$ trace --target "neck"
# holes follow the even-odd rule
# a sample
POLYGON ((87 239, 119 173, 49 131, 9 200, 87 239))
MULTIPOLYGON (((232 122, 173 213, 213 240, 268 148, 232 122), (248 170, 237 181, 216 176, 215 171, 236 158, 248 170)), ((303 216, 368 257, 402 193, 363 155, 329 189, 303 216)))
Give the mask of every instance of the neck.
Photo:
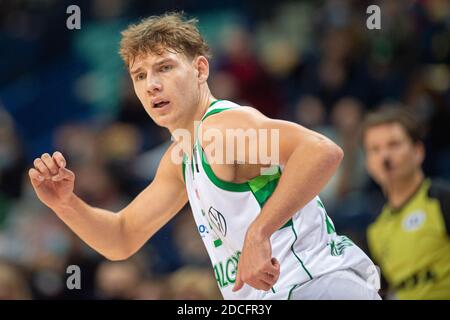
POLYGON ((394 208, 398 208, 402 206, 417 190, 423 181, 424 177, 423 172, 420 170, 408 178, 396 181, 390 184, 387 189, 388 199, 390 207, 394 208))
POLYGON ((172 136, 178 143, 182 143, 184 146, 183 148, 185 152, 190 151, 195 140, 195 135, 196 127, 206 112, 211 103, 217 99, 214 98, 209 90, 204 90, 199 96, 195 104, 197 105, 193 109, 194 111, 181 121, 175 125, 168 128, 172 136), (174 134, 176 130, 181 130, 189 132, 189 141, 184 140, 187 138, 183 132, 180 138, 180 134, 174 134))

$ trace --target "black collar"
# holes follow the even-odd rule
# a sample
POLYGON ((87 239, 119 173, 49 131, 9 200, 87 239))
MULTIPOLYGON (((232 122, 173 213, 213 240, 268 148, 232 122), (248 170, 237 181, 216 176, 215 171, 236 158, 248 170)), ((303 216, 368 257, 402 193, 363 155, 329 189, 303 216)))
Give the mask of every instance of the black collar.
POLYGON ((418 186, 410 196, 399 206, 394 208, 395 207, 391 207, 388 203, 388 207, 391 213, 393 214, 397 213, 403 209, 417 194, 422 187, 424 183, 426 180, 424 177, 418 186))

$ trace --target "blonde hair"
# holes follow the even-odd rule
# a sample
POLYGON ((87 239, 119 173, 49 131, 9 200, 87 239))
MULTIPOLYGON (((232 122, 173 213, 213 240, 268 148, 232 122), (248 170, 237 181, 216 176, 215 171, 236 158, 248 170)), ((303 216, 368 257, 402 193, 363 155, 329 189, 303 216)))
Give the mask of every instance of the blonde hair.
POLYGON ((162 54, 164 50, 173 50, 178 53, 182 53, 191 58, 202 55, 208 58, 210 57, 209 47, 201 35, 197 27, 198 19, 185 19, 182 12, 173 12, 158 16, 151 16, 140 21, 139 23, 131 25, 121 33, 122 35, 119 52, 127 67, 130 67, 136 57, 149 53, 156 54, 162 54))

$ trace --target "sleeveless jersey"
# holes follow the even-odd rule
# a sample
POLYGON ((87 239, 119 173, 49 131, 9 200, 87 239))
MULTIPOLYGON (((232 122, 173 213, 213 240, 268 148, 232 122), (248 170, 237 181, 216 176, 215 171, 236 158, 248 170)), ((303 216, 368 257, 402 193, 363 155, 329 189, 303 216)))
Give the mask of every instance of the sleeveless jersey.
MULTIPOLYGON (((288 222, 271 236, 272 254, 280 263, 280 276, 274 286, 268 292, 255 289, 246 284, 237 292, 231 292, 236 279, 237 267, 247 229, 257 216, 275 189, 282 174, 282 168, 277 166, 271 168, 269 172, 244 183, 231 183, 217 178, 209 164, 205 153, 196 136, 191 161, 185 155, 183 163, 183 173, 190 204, 196 224, 212 263, 216 279, 224 299, 288 299, 295 288, 316 277, 338 270, 350 269, 364 279, 379 276, 370 258, 347 237, 337 235, 334 227, 318 195, 292 216, 288 222)), ((224 99, 212 103, 203 117, 202 121, 211 115, 240 106, 224 99)))

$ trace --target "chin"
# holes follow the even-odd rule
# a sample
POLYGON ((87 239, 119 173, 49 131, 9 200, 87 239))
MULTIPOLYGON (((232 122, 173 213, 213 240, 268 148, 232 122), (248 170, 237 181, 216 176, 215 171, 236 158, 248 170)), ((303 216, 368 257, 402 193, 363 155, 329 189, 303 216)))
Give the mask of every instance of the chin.
POLYGON ((170 124, 170 121, 167 121, 167 119, 163 119, 157 118, 158 119, 154 119, 155 124, 159 126, 160 127, 168 128, 170 124))
POLYGON ((168 128, 173 127, 176 122, 177 122, 177 118, 172 114, 165 114, 167 115, 159 116, 154 118, 154 121, 158 126, 168 128))

